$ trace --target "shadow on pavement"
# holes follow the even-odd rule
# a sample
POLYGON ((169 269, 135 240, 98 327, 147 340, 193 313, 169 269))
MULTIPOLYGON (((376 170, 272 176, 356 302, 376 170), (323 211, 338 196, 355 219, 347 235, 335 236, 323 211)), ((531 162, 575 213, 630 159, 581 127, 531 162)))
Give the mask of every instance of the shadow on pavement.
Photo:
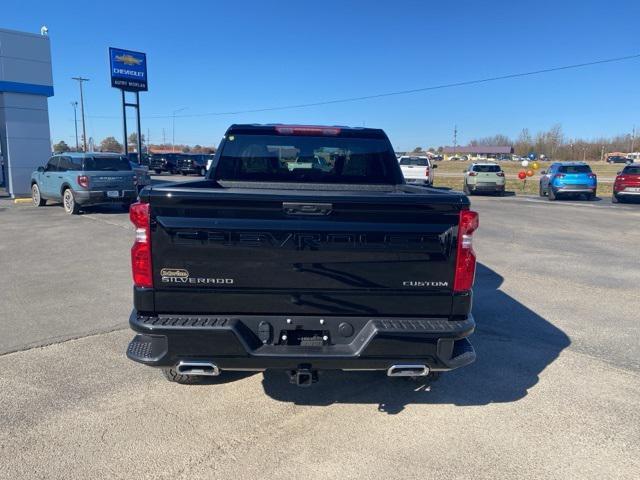
POLYGON ((537 384, 540 373, 557 358, 563 349, 571 344, 567 335, 530 309, 499 289, 504 279, 491 269, 479 264, 474 291, 474 313, 477 323, 477 331, 470 339, 477 352, 477 361, 472 365, 452 372, 444 373, 438 381, 428 384, 421 381, 387 378, 382 372, 320 372, 320 382, 308 388, 302 388, 289 384, 286 374, 280 371, 268 371, 264 373, 263 386, 266 393, 276 400, 303 405, 327 406, 336 403, 352 403, 377 404, 379 411, 391 414, 399 413, 409 404, 421 404, 486 405, 492 403, 514 402, 526 396, 528 391, 537 384))

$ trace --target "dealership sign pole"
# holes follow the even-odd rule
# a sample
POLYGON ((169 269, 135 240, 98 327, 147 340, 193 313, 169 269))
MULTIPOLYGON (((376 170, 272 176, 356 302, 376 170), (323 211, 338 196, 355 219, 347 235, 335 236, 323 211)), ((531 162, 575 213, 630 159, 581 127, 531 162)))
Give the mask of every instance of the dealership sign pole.
POLYGON ((120 89, 122 94, 123 125, 125 154, 128 155, 127 121, 126 118, 126 107, 132 107, 136 109, 137 119, 137 141, 138 163, 142 164, 142 148, 140 114, 139 91, 148 91, 147 84, 147 69, 146 54, 139 52, 114 48, 109 49, 111 83, 112 87, 120 89), (135 103, 126 103, 126 91, 135 92, 135 103))

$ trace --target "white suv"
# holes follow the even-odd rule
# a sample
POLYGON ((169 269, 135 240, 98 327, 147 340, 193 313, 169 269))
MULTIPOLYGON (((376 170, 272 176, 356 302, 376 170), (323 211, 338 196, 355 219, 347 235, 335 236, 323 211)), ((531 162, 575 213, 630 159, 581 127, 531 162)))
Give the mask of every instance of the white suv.
POLYGON ((432 186, 434 179, 434 170, 438 165, 433 164, 428 157, 408 156, 401 156, 399 159, 399 163, 404 177, 407 183, 412 183, 432 186))

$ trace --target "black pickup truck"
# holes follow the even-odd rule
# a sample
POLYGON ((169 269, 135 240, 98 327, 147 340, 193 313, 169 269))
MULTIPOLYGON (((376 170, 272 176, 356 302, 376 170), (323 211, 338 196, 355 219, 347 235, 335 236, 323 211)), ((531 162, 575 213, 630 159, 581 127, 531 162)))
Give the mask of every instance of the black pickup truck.
POLYGON ((129 214, 137 232, 132 252, 134 306, 129 325, 137 333, 126 351, 131 360, 162 369, 169 380, 187 384, 227 370, 250 370, 280 369, 288 373, 293 384, 309 385, 317 380, 319 370, 382 370, 390 376, 425 377, 473 363, 476 353, 467 338, 476 328, 471 310, 476 258, 471 244, 479 220, 464 194, 406 184, 387 136, 380 129, 275 125, 234 125, 229 128, 204 179, 144 188, 129 214))

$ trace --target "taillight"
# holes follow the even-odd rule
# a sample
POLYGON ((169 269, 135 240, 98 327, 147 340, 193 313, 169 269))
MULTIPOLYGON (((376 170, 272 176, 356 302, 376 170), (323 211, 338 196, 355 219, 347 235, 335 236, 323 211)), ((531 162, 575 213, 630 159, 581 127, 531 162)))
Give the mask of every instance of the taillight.
POLYGON ((565 177, 565 175, 563 174, 556 174, 556 176, 554 177, 561 179, 565 177))
POLYGON ((85 175, 79 175, 77 178, 77 182, 80 187, 87 189, 89 188, 89 177, 85 175))
POLYGON ((275 129, 278 134, 293 135, 318 135, 335 136, 340 134, 341 129, 334 127, 311 126, 299 125, 294 125, 288 126, 276 126, 275 129))
POLYGON ((471 289, 474 281, 476 262, 476 257, 472 245, 472 236, 479 225, 479 217, 477 212, 466 210, 461 210, 459 217, 459 221, 457 247, 457 253, 454 283, 454 292, 463 292, 471 289))
POLYGON ((587 176, 592 179, 596 179, 597 177, 597 175, 593 173, 591 173, 587 176))
POLYGON ((497 172, 497 176, 499 177, 503 177, 505 176, 504 172, 497 172))
POLYGON ((427 176, 428 178, 429 174, 429 167, 426 167, 425 172, 425 176, 427 176))
POLYGON ((477 172, 470 171, 468 175, 471 176, 477 176, 477 172))
POLYGON ((135 227, 135 240, 131 250, 132 270, 134 285, 137 287, 153 288, 150 228, 150 212, 148 203, 136 202, 130 206, 130 219, 135 227))

